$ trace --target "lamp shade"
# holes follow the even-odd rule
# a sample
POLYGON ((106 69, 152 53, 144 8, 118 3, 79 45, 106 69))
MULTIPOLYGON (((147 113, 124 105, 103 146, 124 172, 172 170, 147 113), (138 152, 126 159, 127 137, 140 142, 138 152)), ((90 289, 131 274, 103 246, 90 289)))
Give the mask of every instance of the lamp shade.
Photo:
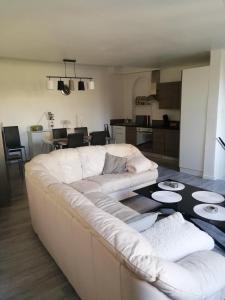
POLYGON ((95 84, 93 79, 92 79, 88 81, 88 89, 90 90, 94 90, 95 88, 95 84))
POLYGON ((75 80, 71 79, 69 81, 69 87, 70 91, 74 91, 75 87, 74 89, 74 81, 75 80))
POLYGON ((53 80, 49 78, 47 81, 47 89, 50 90, 54 90, 54 81, 53 80))
POLYGON ((80 80, 78 83, 78 90, 80 91, 84 91, 85 89, 84 81, 80 80))
POLYGON ((64 81, 60 80, 58 82, 58 90, 63 90, 64 88, 64 81))

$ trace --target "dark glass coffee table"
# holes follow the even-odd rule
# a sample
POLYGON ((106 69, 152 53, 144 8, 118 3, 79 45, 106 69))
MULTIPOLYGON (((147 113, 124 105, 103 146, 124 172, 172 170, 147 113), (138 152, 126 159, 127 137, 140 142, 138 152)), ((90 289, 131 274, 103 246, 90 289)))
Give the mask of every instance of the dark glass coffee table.
MULTIPOLYGON (((196 200, 192 197, 192 193, 196 192, 197 191, 206 191, 206 189, 203 189, 186 184, 184 189, 176 192, 182 196, 182 200, 180 202, 174 203, 165 203, 159 202, 155 200, 151 197, 152 193, 156 192, 157 191, 163 191, 162 189, 158 187, 158 183, 132 191, 149 199, 150 199, 151 203, 158 203, 158 207, 156 204, 156 209, 151 209, 147 211, 149 211, 158 210, 163 208, 172 209, 176 211, 181 212, 185 219, 186 219, 192 222, 194 218, 195 219, 203 220, 203 221, 213 225, 217 227, 219 229, 224 233, 225 233, 225 221, 216 221, 208 219, 207 219, 196 214, 193 209, 194 206, 199 204, 203 204, 204 203, 196 200)), ((215 241, 221 247, 225 250, 224 246, 219 243, 219 242, 215 240, 215 237, 213 237, 215 241)), ((215 205, 221 205, 219 206, 225 207, 225 202, 220 203, 215 205)), ((195 221, 193 223, 196 225, 195 221)))

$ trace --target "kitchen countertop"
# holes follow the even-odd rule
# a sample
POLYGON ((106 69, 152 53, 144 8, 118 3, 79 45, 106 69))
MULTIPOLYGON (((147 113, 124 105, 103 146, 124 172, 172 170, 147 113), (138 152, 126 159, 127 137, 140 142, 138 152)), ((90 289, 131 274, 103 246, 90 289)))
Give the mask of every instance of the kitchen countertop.
POLYGON ((165 127, 162 125, 145 126, 138 125, 134 123, 117 123, 110 126, 118 126, 133 127, 145 128, 158 129, 167 129, 174 130, 178 130, 181 128, 175 127, 165 127))

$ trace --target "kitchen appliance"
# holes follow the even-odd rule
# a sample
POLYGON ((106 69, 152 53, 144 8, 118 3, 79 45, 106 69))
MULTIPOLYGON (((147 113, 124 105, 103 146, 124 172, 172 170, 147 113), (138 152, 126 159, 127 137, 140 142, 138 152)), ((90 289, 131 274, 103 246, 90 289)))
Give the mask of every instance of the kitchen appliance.
POLYGON ((136 126, 150 127, 151 125, 151 119, 149 115, 136 115, 136 122, 135 120, 136 126))
POLYGON ((147 143, 151 143, 152 141, 152 128, 140 127, 136 127, 136 144, 139 145, 147 143))
POLYGON ((165 128, 169 127, 169 122, 170 124, 169 119, 169 118, 167 114, 164 114, 163 117, 163 123, 164 127, 167 127, 165 128))

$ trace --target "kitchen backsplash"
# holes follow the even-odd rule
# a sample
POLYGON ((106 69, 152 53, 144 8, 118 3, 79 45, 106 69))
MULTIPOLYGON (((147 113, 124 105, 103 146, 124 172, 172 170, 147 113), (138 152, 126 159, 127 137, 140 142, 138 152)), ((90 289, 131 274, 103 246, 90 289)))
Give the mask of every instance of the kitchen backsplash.
POLYGON ((170 120, 179 121, 180 119, 180 110, 179 110, 159 109, 159 105, 158 102, 156 102, 150 105, 143 105, 135 106, 135 115, 150 115, 151 117, 151 119, 158 120, 162 120, 164 114, 167 114, 170 120))

